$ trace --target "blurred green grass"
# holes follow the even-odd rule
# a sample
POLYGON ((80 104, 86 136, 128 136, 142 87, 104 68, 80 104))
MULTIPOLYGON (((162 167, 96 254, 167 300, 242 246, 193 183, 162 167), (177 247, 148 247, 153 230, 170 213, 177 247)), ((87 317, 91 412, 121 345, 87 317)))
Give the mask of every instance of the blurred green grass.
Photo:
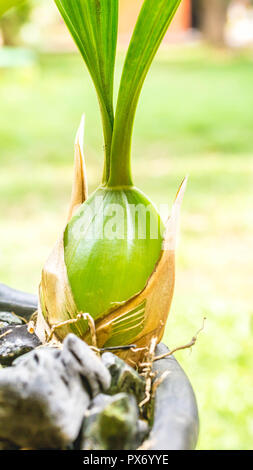
MULTIPOLYGON (((176 48, 160 52, 145 85, 137 115, 133 144, 133 168, 136 184, 150 196, 156 204, 171 204, 181 180, 188 173, 190 177, 181 216, 181 236, 178 249, 177 280, 174 301, 164 340, 172 347, 189 341, 201 325, 203 317, 207 317, 206 327, 194 349, 176 354, 190 378, 197 396, 201 425, 198 449, 253 449, 252 356, 252 273, 253 259, 252 240, 253 218, 252 208, 253 158, 253 53, 237 54, 218 52, 202 48, 176 48)), ((99 182, 102 172, 103 149, 99 112, 93 87, 78 55, 41 55, 37 66, 30 69, 0 70, 0 281, 17 288, 36 292, 42 265, 64 226, 71 189, 74 139, 82 112, 86 113, 85 151, 91 192, 99 182)), ((117 72, 117 83, 122 62, 120 57, 117 72)))

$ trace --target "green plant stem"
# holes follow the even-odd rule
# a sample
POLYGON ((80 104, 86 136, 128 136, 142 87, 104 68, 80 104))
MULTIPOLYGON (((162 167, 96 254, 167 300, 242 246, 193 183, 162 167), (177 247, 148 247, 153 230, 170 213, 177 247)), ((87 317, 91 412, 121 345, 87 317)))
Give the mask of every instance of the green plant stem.
POLYGON ((114 120, 113 96, 114 73, 118 25, 118 0, 54 0, 86 64, 95 86, 101 111, 104 137, 105 153, 105 160, 103 178, 103 183, 107 182, 110 172, 110 159, 114 120))
POLYGON ((113 131, 114 119, 113 106, 112 104, 110 110, 106 110, 105 104, 100 98, 99 93, 98 96, 100 107, 102 120, 104 139, 104 167, 102 181, 103 184, 106 184, 109 178, 110 172, 110 162, 111 146, 113 131))
POLYGON ((124 66, 121 80, 118 98, 113 132, 110 165, 110 175, 108 183, 109 187, 132 185, 131 168, 131 163, 130 158, 133 127, 136 110, 141 91, 147 74, 156 53, 180 3, 182 0, 145 0, 142 7, 132 38, 130 44, 124 66))

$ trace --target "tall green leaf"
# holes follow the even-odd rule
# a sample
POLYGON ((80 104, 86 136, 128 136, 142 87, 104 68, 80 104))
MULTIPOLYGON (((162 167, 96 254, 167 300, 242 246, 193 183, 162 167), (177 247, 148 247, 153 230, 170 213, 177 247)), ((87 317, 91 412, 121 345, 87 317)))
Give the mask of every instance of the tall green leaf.
POLYGON ((145 0, 142 7, 131 41, 129 47, 123 70, 117 104, 114 126, 111 155, 111 166, 110 171, 109 186, 132 185, 130 167, 130 158, 131 142, 134 119, 141 90, 148 71, 160 44, 179 5, 182 0, 145 0))
POLYGON ((103 125, 105 144, 105 159, 104 182, 108 179, 110 168, 110 154, 114 119, 113 100, 113 92, 114 72, 116 51, 118 24, 118 0, 54 0, 87 66, 94 83, 98 96, 101 110, 103 125))
POLYGON ((0 0, 0 16, 1 16, 8 10, 13 7, 20 5, 23 1, 24 0, 0 0))

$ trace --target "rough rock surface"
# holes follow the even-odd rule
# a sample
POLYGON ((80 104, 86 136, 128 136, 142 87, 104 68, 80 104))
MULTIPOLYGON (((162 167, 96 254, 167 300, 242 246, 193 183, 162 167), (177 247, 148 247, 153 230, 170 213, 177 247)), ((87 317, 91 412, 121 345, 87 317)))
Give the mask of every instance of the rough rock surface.
POLYGON ((102 362, 88 346, 74 335, 70 334, 64 341, 62 350, 48 347, 42 347, 17 359, 11 367, 0 370, 0 441, 9 441, 22 448, 64 448, 76 439, 80 431, 85 411, 89 405, 91 399, 98 393, 107 389, 110 385, 110 374, 102 362))
POLYGON ((17 325, 22 325, 23 323, 23 321, 16 315, 12 313, 8 312, 0 312, 0 330, 6 326, 17 325))
POLYGON ((113 396, 101 394, 94 399, 86 413, 83 428, 81 443, 82 450, 124 450, 135 449, 140 445, 148 431, 147 422, 139 420, 139 412, 135 398, 131 395, 124 393, 120 393, 113 396))
POLYGON ((108 369, 111 375, 111 384, 110 388, 107 393, 113 395, 117 393, 123 392, 134 395, 139 403, 142 401, 145 395, 145 381, 133 368, 128 365, 121 359, 111 353, 107 352, 102 355, 102 360, 104 364, 108 369))
POLYGON ((32 350, 41 344, 37 336, 28 332, 27 325, 21 325, 10 326, 8 325, 0 330, 0 364, 6 366, 11 365, 14 360, 18 357, 32 350))

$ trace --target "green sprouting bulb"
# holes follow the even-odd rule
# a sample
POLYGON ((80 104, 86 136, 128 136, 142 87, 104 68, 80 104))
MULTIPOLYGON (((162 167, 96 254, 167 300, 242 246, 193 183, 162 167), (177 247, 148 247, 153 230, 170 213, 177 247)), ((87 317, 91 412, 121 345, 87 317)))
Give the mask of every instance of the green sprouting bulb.
POLYGON ((152 203, 141 191, 135 188, 115 189, 106 187, 97 189, 81 207, 66 227, 64 235, 64 244, 65 260, 68 276, 74 299, 79 311, 88 312, 96 319, 100 318, 121 303, 125 302, 143 289, 153 271, 161 253, 164 227, 159 215, 152 203))

